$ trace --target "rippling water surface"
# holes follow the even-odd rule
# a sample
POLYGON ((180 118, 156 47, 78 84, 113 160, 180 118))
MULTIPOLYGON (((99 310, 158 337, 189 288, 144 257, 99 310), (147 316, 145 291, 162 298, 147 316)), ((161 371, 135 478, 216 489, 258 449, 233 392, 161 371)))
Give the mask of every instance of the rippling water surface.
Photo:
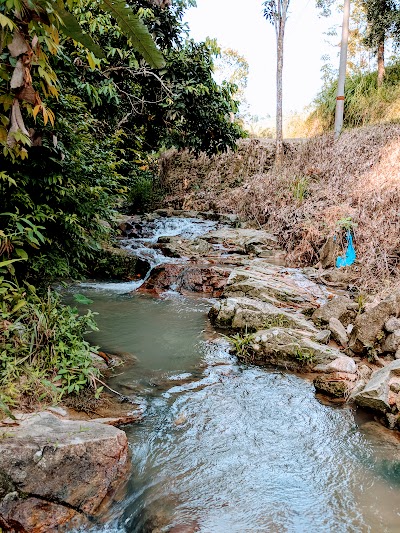
POLYGON ((200 532, 205 533, 282 532, 400 532, 400 459, 399 444, 394 436, 387 441, 373 422, 357 419, 351 409, 323 405, 315 397, 312 385, 299 377, 270 370, 240 367, 229 354, 224 340, 215 338, 206 318, 209 301, 189 300, 172 294, 160 300, 138 295, 126 296, 90 291, 102 330, 91 339, 109 350, 132 352, 139 360, 113 379, 113 385, 126 394, 132 391, 147 398, 148 410, 144 422, 127 428, 132 454, 132 473, 125 493, 109 512, 103 532, 200 532))

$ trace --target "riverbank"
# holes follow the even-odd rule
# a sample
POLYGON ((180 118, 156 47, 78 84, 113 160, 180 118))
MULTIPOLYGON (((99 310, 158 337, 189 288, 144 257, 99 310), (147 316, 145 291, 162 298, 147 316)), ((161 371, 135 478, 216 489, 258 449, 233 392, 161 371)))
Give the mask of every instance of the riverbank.
MULTIPOLYGON (((354 400, 360 405, 374 409, 380 419, 392 428, 398 427, 399 362, 395 358, 398 326, 396 316, 400 313, 399 300, 396 296, 376 302, 363 310, 352 294, 332 286, 336 269, 292 269, 283 265, 284 252, 279 246, 279 238, 267 231, 253 228, 233 215, 161 210, 144 217, 126 217, 120 222, 122 247, 130 253, 148 261, 149 270, 143 279, 130 281, 123 285, 123 293, 133 289, 140 294, 158 296, 172 289, 175 293, 215 298, 209 316, 217 331, 223 331, 230 337, 232 348, 242 363, 291 370, 312 377, 316 390, 341 401, 354 400), (370 350, 371 334, 375 338, 374 352, 370 350)), ((40 414, 40 424, 34 423, 33 444, 28 447, 24 425, 31 427, 32 419, 28 417, 3 430, 5 449, 14 450, 23 443, 23 450, 29 450, 25 468, 39 469, 42 476, 31 476, 42 480, 44 471, 52 481, 56 470, 62 467, 65 458, 59 450, 69 450, 67 454, 79 457, 74 468, 80 472, 83 460, 89 476, 94 472, 86 457, 97 457, 93 450, 82 452, 84 445, 79 433, 96 434, 96 443, 102 450, 106 436, 120 444, 121 450, 108 454, 114 466, 100 467, 103 476, 95 474, 86 481, 98 496, 94 504, 90 495, 71 503, 61 488, 62 497, 53 486, 43 482, 42 493, 35 487, 25 486, 22 473, 15 467, 16 453, 3 454, 4 462, 0 468, 6 475, 7 485, 0 513, 6 523, 21 518, 27 531, 38 532, 25 516, 38 516, 31 510, 21 509, 21 495, 40 496, 40 502, 30 501, 43 512, 43 505, 57 504, 63 512, 57 519, 64 520, 65 508, 78 513, 78 518, 87 519, 99 512, 100 504, 110 498, 116 487, 124 485, 124 469, 128 459, 126 442, 120 430, 100 425, 92 414, 83 422, 79 422, 67 433, 73 442, 61 442, 61 436, 43 446, 47 438, 41 432, 44 428, 73 423, 63 419, 62 412, 40 414), (42 462, 43 453, 50 455, 42 462)), ((92 282, 86 285, 98 289, 112 288, 113 284, 92 282)), ((62 475, 58 477, 62 488, 65 484, 62 475)), ((188 378, 184 375, 176 384, 182 383, 188 378)), ((50 515, 46 511, 41 514, 48 520, 50 515)), ((58 428, 56 432, 60 436, 64 433, 58 428)))
POLYGON ((237 214, 241 219, 252 222, 256 228, 265 227, 277 236, 280 247, 285 251, 286 265, 294 267, 315 266, 320 260, 320 250, 328 239, 336 236, 341 249, 346 229, 351 229, 354 235, 358 262, 349 273, 347 283, 366 293, 389 293, 392 287, 397 287, 400 277, 398 254, 400 248, 398 207, 400 199, 400 182, 398 178, 398 162, 400 155, 400 125, 392 124, 345 130, 337 141, 329 134, 302 141, 289 141, 285 144, 286 156, 281 172, 274 171, 274 141, 251 139, 239 141, 238 151, 209 158, 203 155, 197 158, 186 152, 169 151, 161 158, 161 176, 167 192, 165 205, 175 209, 212 210, 237 214))

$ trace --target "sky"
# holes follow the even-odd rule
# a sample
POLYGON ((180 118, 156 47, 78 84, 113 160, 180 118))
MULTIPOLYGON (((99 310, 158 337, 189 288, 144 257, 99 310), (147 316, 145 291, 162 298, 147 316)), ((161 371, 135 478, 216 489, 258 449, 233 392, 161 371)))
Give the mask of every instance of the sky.
MULTIPOLYGON (((275 29, 263 17, 262 0, 197 0, 197 8, 189 8, 184 19, 189 24, 191 36, 196 40, 203 40, 207 37, 216 38, 221 46, 235 49, 248 60, 250 69, 246 98, 250 108, 250 113, 260 117, 275 116, 276 97, 275 93, 276 45, 275 29)), ((332 25, 340 22, 340 16, 336 15, 328 19, 319 17, 314 0, 291 0, 290 15, 286 25, 284 57, 284 116, 294 112, 302 112, 305 107, 311 103, 321 87, 321 57, 328 53, 331 57, 333 66, 337 68, 339 63, 338 50, 326 42, 327 38, 324 34, 332 25)))

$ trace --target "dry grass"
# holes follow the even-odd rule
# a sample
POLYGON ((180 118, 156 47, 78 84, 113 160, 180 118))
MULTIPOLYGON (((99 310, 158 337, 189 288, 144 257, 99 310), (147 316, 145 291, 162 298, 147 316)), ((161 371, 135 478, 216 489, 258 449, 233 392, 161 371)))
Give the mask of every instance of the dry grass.
POLYGON ((265 225, 279 236, 281 244, 287 252, 287 259, 292 266, 312 265, 318 262, 320 248, 328 236, 339 231, 339 222, 349 216, 357 225, 354 229, 359 265, 359 286, 364 290, 373 290, 400 281, 400 125, 383 125, 356 129, 344 133, 336 144, 330 134, 289 145, 285 166, 279 174, 273 169, 273 141, 241 141, 238 154, 229 154, 208 160, 203 157, 196 161, 186 153, 182 157, 173 152, 165 156, 168 162, 164 176, 165 183, 177 192, 168 198, 171 205, 188 209, 212 209, 236 213, 247 220, 255 220, 261 225, 265 225))

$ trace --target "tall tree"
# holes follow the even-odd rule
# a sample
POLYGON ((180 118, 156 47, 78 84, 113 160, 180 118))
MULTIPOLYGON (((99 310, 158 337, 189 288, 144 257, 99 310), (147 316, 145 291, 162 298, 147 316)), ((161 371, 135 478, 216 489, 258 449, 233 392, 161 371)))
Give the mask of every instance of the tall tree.
POLYGON ((276 157, 275 161, 278 168, 282 166, 284 153, 283 146, 283 68, 284 46, 284 40, 285 28, 287 19, 290 0, 267 0, 263 3, 264 9, 264 17, 274 26, 276 34, 277 54, 276 87, 277 100, 276 107, 276 157))
POLYGON ((385 43, 388 37, 394 36, 397 32, 398 22, 398 10, 394 0, 364 0, 364 8, 366 13, 367 25, 367 33, 365 39, 365 44, 377 54, 378 82, 378 87, 383 84, 385 73, 385 43))

